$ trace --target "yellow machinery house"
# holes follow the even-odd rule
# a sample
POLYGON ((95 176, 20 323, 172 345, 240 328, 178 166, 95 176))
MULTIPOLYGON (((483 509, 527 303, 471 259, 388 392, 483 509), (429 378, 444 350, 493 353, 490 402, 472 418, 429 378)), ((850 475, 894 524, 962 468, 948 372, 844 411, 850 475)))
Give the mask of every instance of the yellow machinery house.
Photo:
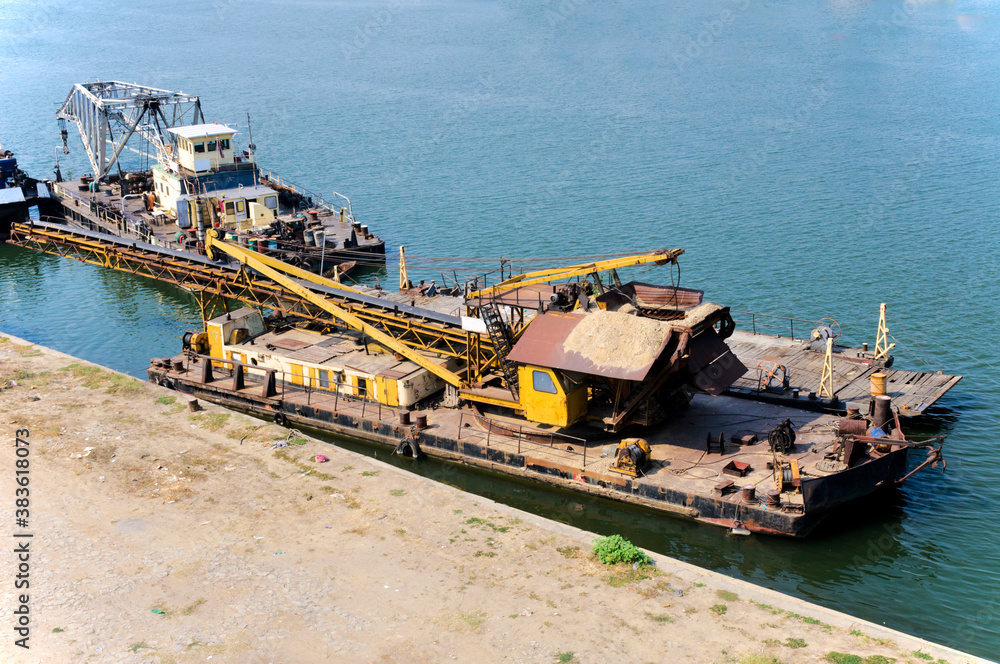
MULTIPOLYGON (((400 360, 373 344, 366 347, 355 333, 349 331, 326 334, 295 328, 278 331, 267 331, 260 313, 253 308, 244 308, 206 322, 208 351, 211 356, 245 364, 249 375, 264 375, 264 369, 277 370, 277 379, 318 390, 377 401, 385 405, 408 408, 420 400, 444 390, 444 382, 430 371, 406 360, 400 360)), ((454 369, 459 360, 441 357, 439 363, 449 369, 454 369)))
POLYGON ((154 191, 157 204, 177 220, 178 227, 185 229, 197 226, 198 205, 202 206, 203 222, 210 227, 219 226, 227 230, 245 229, 269 225, 278 213, 278 193, 273 189, 257 184, 255 176, 255 165, 237 158, 232 142, 236 131, 222 124, 203 124, 175 128, 168 131, 174 136, 175 146, 168 147, 164 158, 153 167, 154 191))

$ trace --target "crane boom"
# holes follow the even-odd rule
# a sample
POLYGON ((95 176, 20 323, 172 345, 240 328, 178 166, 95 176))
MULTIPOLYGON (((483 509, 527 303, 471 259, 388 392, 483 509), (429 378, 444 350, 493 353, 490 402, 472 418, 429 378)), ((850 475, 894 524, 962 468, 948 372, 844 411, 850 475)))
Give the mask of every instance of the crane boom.
MULTIPOLYGON (((458 375, 364 321, 345 308, 331 302, 302 285, 296 280, 281 270, 289 271, 291 267, 276 261, 282 267, 278 269, 261 259, 259 255, 246 249, 229 244, 219 239, 219 231, 211 228, 206 235, 205 248, 209 258, 214 259, 214 252, 219 251, 232 257, 326 311, 349 327, 362 332, 384 347, 405 357, 419 366, 426 369, 454 387, 463 387, 463 382, 458 375)), ((315 282, 317 276, 310 273, 307 278, 315 282)))
POLYGON ((677 258, 684 253, 684 249, 659 250, 612 259, 524 273, 512 277, 492 287, 474 291, 467 296, 467 300, 471 301, 484 296, 497 295, 503 292, 521 287, 567 279, 583 275, 652 263, 659 264, 676 263, 677 258))

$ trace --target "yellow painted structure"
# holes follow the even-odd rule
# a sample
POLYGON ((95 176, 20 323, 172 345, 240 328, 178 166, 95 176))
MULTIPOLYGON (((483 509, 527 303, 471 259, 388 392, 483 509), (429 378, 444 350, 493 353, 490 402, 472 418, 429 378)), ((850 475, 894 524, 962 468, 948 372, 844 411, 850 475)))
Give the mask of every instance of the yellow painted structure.
POLYGON ((530 365, 522 365, 518 367, 519 375, 519 390, 520 404, 523 408, 525 417, 530 421, 562 427, 567 427, 583 419, 587 414, 588 390, 584 384, 572 386, 557 370, 530 365))

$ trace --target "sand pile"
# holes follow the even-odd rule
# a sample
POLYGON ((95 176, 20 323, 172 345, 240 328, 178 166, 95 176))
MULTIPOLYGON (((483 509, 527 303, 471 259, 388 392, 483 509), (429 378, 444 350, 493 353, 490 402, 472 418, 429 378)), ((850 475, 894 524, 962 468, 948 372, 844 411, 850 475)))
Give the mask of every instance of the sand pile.
POLYGON ((636 369, 652 364, 671 332, 671 327, 669 323, 622 313, 602 310, 586 314, 563 343, 565 351, 579 354, 595 365, 603 367, 617 367, 625 369, 636 369))

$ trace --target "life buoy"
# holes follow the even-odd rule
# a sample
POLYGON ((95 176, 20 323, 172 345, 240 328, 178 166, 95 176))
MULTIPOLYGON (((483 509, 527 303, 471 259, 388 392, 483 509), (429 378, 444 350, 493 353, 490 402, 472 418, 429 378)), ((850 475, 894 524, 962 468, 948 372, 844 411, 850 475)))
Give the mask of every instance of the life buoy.
POLYGON ((421 458, 422 454, 419 444, 413 439, 408 437, 402 439, 397 445, 395 451, 396 454, 402 456, 409 456, 415 459, 421 458))

